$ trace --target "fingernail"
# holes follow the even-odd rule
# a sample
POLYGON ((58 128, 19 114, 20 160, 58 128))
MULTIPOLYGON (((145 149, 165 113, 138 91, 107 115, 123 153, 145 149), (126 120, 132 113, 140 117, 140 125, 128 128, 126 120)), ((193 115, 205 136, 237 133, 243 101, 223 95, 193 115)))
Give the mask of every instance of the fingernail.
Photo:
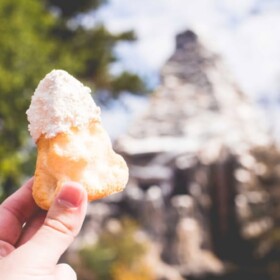
POLYGON ((80 185, 71 183, 71 185, 65 184, 60 191, 57 197, 57 202, 64 207, 69 208, 76 208, 80 206, 82 202, 84 194, 80 185))

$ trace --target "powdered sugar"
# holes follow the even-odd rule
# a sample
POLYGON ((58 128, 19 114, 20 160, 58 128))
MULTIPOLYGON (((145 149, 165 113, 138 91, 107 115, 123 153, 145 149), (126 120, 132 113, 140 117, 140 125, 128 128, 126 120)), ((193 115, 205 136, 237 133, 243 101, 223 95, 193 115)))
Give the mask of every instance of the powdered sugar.
POLYGON ((35 143, 42 134, 47 138, 51 138, 61 132, 69 132, 71 127, 80 127, 88 125, 91 120, 100 121, 100 109, 97 107, 90 94, 91 90, 65 71, 61 70, 53 70, 41 80, 32 98, 30 106, 26 113, 29 123, 28 129, 35 143))

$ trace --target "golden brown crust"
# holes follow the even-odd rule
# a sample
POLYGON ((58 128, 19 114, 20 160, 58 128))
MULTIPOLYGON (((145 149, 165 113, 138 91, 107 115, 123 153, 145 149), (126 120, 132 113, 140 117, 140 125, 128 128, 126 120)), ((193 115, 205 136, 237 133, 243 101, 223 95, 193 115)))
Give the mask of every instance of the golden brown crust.
POLYGON ((33 188, 33 195, 36 202, 42 209, 49 209, 55 195, 64 183, 68 181, 73 181, 80 182, 85 188, 88 194, 88 200, 93 200, 98 199, 123 190, 128 180, 128 169, 124 159, 113 151, 109 137, 99 122, 92 122, 89 127, 78 129, 73 127, 70 134, 61 133, 53 138, 47 139, 42 135, 37 142, 38 153, 33 188))

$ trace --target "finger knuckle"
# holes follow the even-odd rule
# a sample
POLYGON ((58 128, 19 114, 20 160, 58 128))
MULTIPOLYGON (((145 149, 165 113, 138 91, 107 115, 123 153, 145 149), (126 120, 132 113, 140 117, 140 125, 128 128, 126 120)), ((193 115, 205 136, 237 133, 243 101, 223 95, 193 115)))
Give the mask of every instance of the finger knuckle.
POLYGON ((54 230, 63 234, 71 237, 74 238, 74 226, 70 223, 65 222, 60 220, 49 217, 47 217, 44 222, 45 226, 46 226, 54 230))

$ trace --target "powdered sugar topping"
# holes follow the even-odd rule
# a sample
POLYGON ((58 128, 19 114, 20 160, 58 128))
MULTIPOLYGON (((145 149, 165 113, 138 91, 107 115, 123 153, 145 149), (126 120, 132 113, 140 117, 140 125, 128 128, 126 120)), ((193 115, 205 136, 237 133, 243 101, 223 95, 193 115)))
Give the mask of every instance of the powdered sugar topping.
POLYGON ((30 106, 26 113, 29 123, 28 129, 35 143, 42 134, 47 138, 51 138, 61 132, 69 132, 71 127, 82 127, 87 125, 92 121, 100 121, 100 108, 96 106, 96 105, 90 94, 91 90, 65 71, 63 70, 53 70, 41 80, 33 95, 30 106))

